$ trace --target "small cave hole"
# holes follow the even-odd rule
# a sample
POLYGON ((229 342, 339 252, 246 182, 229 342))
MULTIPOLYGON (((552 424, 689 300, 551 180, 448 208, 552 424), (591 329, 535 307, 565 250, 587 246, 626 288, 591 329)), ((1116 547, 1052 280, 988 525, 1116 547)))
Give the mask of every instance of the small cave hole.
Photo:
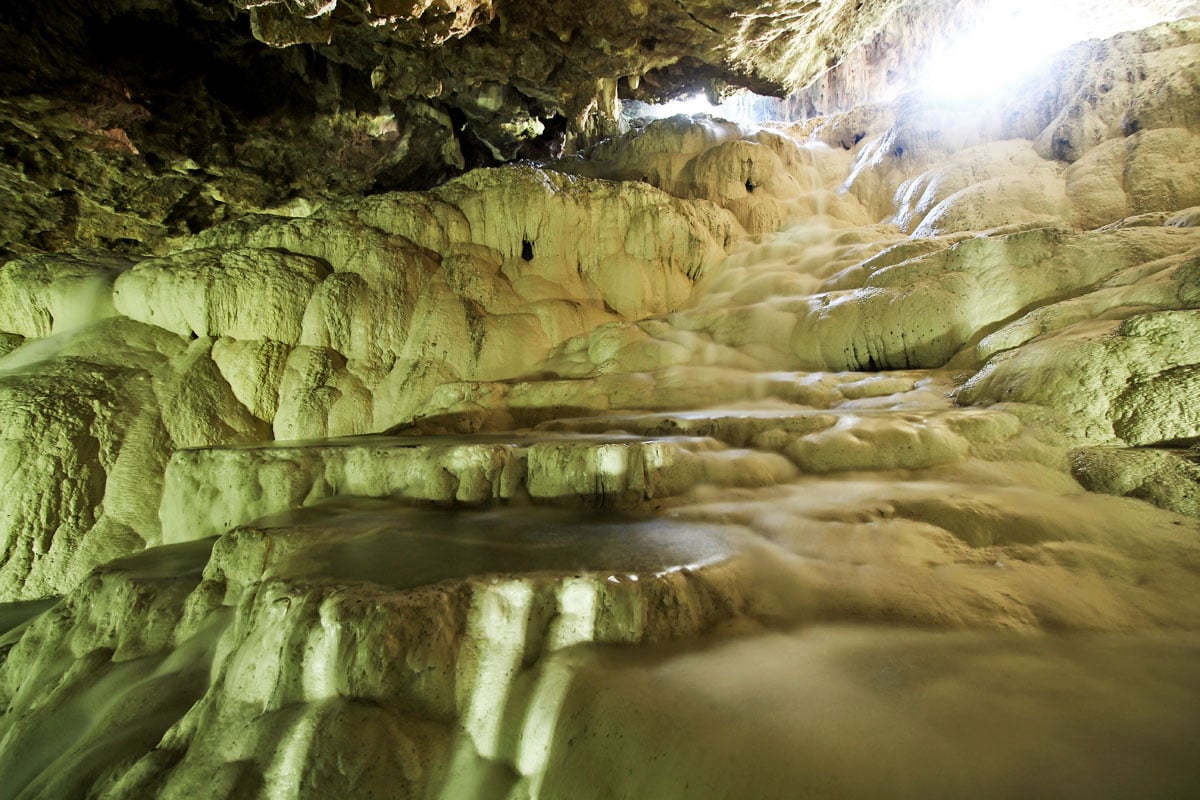
POLYGON ((894 149, 894 155, 898 158, 902 157, 904 153, 904 148, 899 146, 894 149))
POLYGON ((745 187, 748 193, 753 193, 756 188, 757 188, 757 184, 753 183, 751 179, 747 179, 745 183, 745 187))
POLYGON ((533 243, 527 239, 523 239, 522 243, 521 256, 522 259, 527 262, 532 260, 534 256, 533 243))

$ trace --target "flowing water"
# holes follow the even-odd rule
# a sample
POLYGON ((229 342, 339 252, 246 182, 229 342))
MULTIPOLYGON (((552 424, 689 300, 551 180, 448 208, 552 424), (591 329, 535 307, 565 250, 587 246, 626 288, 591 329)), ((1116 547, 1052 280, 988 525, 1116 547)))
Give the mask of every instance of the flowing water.
MULTIPOLYGON (((864 225, 845 197, 811 185, 788 201, 792 222, 778 233, 746 238, 682 312, 602 334, 630 337, 629 369, 598 368, 560 351, 543 366, 561 379, 511 383, 531 395, 552 385, 560 407, 592 414, 546 414, 528 429, 453 436, 372 436, 183 451, 170 463, 162 513, 165 545, 112 564, 57 610, 21 603, 0 608, 1 646, 13 647, 23 630, 60 643, 55 651, 17 643, 13 657, 81 683, 71 642, 99 636, 110 655, 85 689, 57 698, 52 726, 37 687, 18 687, 2 736, 15 743, 0 760, 18 797, 78 794, 113 764, 119 797, 164 788, 163 796, 217 795, 322 796, 353 790, 448 798, 1060 798, 1191 797, 1200 779, 1195 743, 1200 729, 1200 522, 1142 501, 1085 491, 1071 474, 1071 451, 1009 407, 959 407, 951 394, 970 371, 943 368, 884 370, 847 343, 873 321, 837 313, 862 298, 861 263, 904 239, 895 228, 864 225), (111 621, 132 609, 141 615, 135 633, 111 621)), ((937 316, 940 309, 899 294, 897 314, 937 316)), ((878 155, 879 144, 866 144, 851 181, 878 155)))

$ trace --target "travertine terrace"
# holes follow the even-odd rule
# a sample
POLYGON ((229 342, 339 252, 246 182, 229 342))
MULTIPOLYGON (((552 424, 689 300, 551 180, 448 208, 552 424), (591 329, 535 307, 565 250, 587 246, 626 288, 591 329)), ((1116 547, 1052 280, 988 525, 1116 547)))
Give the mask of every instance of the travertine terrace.
MULTIPOLYGON (((916 80, 920 61, 969 29, 988 2, 601 2, 583 9, 550 2, 70 2, 4 11, 0 141, 0 798, 463 798, 1185 798, 1200 779, 1200 103, 1200 9, 1179 1, 1128 4, 1153 25, 1077 42, 996 90, 952 99, 916 80), (770 120, 633 113, 699 90, 718 100, 750 88, 721 108, 770 108, 770 120)), ((1103 22, 1118 4, 1076 4, 1103 22)))

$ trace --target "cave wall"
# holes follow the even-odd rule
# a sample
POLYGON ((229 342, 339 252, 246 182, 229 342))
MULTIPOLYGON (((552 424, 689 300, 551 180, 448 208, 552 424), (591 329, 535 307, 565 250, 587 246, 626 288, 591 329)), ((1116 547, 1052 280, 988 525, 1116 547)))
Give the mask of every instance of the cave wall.
MULTIPOLYGON (((1126 391, 1122 375, 1103 372, 1094 399, 1044 376, 1032 382, 1003 375, 1039 374, 1013 347, 1073 320, 1069 298, 1120 272, 1154 261, 1179 270, 1178 291, 1164 308, 1186 307, 1190 283, 1175 224, 1190 225, 1186 209, 1196 204, 1196 25, 1186 20, 1069 50, 1054 72, 980 113, 906 98, 777 130, 748 131, 719 121, 666 120, 545 165, 480 169, 424 192, 362 194, 332 179, 321 191, 349 193, 305 215, 249 214, 176 238, 149 236, 140 255, 90 250, 14 258, 0 273, 6 297, 0 309, 11 367, 4 377, 9 481, 4 581, 8 596, 30 598, 61 592, 105 559, 162 541, 159 501, 166 462, 180 448, 373 433, 424 418, 467 414, 455 427, 538 422, 562 408, 614 407, 644 399, 607 397, 604 381, 684 363, 837 371, 936 368, 952 361, 984 369, 963 387, 963 401, 1027 400, 1055 410, 1078 442, 1142 444, 1188 438, 1188 423, 1138 422, 1185 389, 1126 391), (779 306, 796 292, 722 263, 738 240, 783 229, 801 213, 866 228, 857 257, 800 284, 823 299, 765 325, 763 301, 779 306), (531 384, 525 406, 549 410, 512 415, 509 382, 542 371, 553 377, 598 379, 564 395, 554 381, 531 384), (692 299, 695 282, 708 276, 726 286, 753 279, 762 285, 755 303, 729 305, 723 289, 692 299), (27 459, 30 446, 57 441, 54 458, 27 459), (996 227, 1007 232, 976 242, 963 238, 996 227), (1037 324, 1017 319, 1039 305, 1037 324), (655 330, 664 317, 673 333, 655 330)), ((1055 375, 1075 356, 1073 345, 1041 369, 1055 375)), ((1171 358, 1162 353, 1147 360, 1168 371, 1171 358)), ((1170 372, 1185 387, 1190 371, 1170 372)))
POLYGON ((361 796, 460 797, 689 796, 688 781, 780 798, 836 781, 848 794, 1038 796, 1026 744, 1048 747, 1048 791, 1079 798, 1188 787, 1200 570, 1196 390, 1200 377, 1200 21, 1190 17, 1070 48, 1044 73, 983 104, 956 106, 913 95, 757 128, 705 117, 642 121, 618 134, 612 111, 618 91, 653 100, 677 90, 796 89, 836 62, 796 116, 877 91, 880 66, 907 49, 856 50, 860 32, 903 30, 914 44, 930 18, 881 3, 776 4, 761 12, 728 4, 628 3, 615 15, 561 5, 321 3, 75 5, 63 2, 6 14, 3 203, 4 262, 0 269, 0 600, 0 710, 0 773, 21 797, 361 796), (909 731, 895 763, 862 746, 876 729, 909 731), (820 719, 779 699, 828 691, 837 701, 820 719), (1132 772, 1094 759, 1095 740, 1131 753, 1132 772), (1054 701, 1007 704, 1032 685, 1054 701), (665 736, 662 725, 688 723, 704 736, 665 736), (926 770, 912 768, 932 748, 946 757, 926 770), (1059 749, 1061 730, 1095 737, 1059 749))

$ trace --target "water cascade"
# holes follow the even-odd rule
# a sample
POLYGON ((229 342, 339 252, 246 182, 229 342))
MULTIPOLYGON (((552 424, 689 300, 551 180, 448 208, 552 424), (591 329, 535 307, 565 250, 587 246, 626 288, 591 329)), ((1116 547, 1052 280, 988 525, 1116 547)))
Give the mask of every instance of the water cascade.
POLYGON ((703 115, 649 119, 573 153, 475 170, 423 190, 368 192, 290 211, 237 215, 135 252, 87 249, 16 254, 0 268, 1 414, 0 796, 16 798, 670 798, 1185 797, 1195 791, 1200 710, 1200 488, 1200 20, 1191 18, 1076 46, 1016 88, 959 107, 918 94, 807 120, 748 126, 703 115))

